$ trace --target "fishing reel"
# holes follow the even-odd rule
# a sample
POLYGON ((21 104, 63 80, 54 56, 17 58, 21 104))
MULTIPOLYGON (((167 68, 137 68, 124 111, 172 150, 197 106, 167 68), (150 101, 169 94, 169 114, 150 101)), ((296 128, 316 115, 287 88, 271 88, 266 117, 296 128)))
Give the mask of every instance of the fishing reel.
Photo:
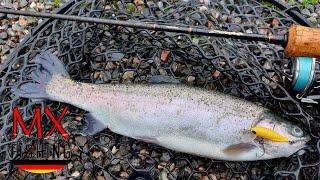
POLYGON ((317 100, 318 101, 320 102, 320 59, 313 58, 309 57, 299 57, 292 59, 285 69, 285 73, 289 75, 289 78, 285 78, 285 82, 288 89, 292 90, 293 93, 296 94, 296 98, 302 100, 300 101, 310 103, 314 103, 318 104, 317 100))

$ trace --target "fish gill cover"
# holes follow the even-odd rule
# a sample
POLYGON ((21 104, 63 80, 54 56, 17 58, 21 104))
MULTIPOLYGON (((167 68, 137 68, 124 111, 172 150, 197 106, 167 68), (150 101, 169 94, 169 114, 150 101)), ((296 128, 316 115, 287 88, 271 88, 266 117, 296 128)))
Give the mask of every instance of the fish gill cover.
MULTIPOLYGON (((67 114, 61 124, 70 134, 69 143, 73 146, 70 164, 63 170, 50 174, 44 177, 73 177, 79 179, 101 176, 107 179, 147 177, 166 179, 221 179, 258 179, 262 178, 271 179, 297 178, 302 179, 319 179, 319 145, 317 129, 319 127, 317 106, 313 104, 301 104, 286 85, 283 77, 289 77, 283 70, 290 61, 284 55, 282 47, 259 42, 250 42, 230 39, 195 36, 164 32, 155 32, 130 28, 57 20, 51 20, 46 22, 29 36, 16 50, 1 68, 0 75, 0 126, 1 130, 0 149, 0 171, 2 177, 9 176, 13 178, 34 178, 39 175, 18 171, 12 164, 8 145, 21 141, 25 144, 32 144, 34 139, 19 135, 15 140, 12 136, 12 109, 19 105, 23 119, 27 122, 31 122, 35 107, 50 107, 52 111, 59 112, 66 105, 62 103, 47 101, 36 101, 14 96, 11 92, 12 87, 29 80, 28 76, 36 67, 32 59, 43 50, 50 50, 62 60, 71 77, 77 81, 100 84, 107 83, 147 83, 151 77, 160 81, 169 76, 176 78, 175 82, 220 91, 262 104, 290 120, 298 123, 313 135, 313 139, 310 145, 288 158, 253 162, 230 162, 213 160, 176 152, 161 147, 118 135, 106 130, 92 137, 80 135, 87 123, 82 110, 70 106, 67 114)), ((296 22, 284 12, 276 9, 271 9, 261 3, 252 0, 230 1, 211 0, 209 4, 204 4, 199 1, 166 1, 156 2, 150 1, 146 4, 142 1, 130 2, 126 1, 84 0, 72 2, 61 11, 65 14, 122 20, 135 20, 182 25, 189 25, 241 32, 266 34, 270 33, 282 35, 286 33, 288 27, 296 22)), ((43 115, 43 121, 47 123, 43 130, 50 130, 52 122, 43 115)), ((62 141, 58 133, 53 140, 62 141)))

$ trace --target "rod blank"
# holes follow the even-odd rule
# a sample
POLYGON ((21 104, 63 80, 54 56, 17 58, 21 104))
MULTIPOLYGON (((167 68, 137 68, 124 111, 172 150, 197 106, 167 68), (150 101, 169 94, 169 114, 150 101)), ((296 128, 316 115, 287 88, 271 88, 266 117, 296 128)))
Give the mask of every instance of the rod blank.
POLYGON ((266 35, 246 33, 215 30, 206 29, 202 28, 198 28, 193 26, 183 27, 185 26, 177 26, 161 24, 153 23, 148 23, 137 21, 125 21, 106 19, 79 16, 47 13, 16 10, 0 8, 0 13, 9 14, 46 18, 60 19, 63 20, 76 21, 90 23, 104 24, 114 26, 130 27, 132 28, 145 29, 157 31, 173 32, 194 35, 201 35, 215 37, 219 37, 239 39, 253 41, 261 41, 268 42, 273 44, 284 45, 286 44, 286 38, 283 36, 266 35))

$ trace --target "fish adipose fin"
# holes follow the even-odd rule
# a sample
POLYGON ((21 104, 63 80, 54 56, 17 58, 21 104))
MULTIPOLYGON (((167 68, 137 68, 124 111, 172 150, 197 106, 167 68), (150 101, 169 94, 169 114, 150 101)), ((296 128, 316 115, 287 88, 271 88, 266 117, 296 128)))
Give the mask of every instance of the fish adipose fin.
POLYGON ((107 125, 103 123, 99 120, 91 113, 88 113, 84 115, 84 118, 88 125, 87 126, 85 130, 84 128, 84 133, 88 135, 93 135, 100 132, 108 127, 107 125))
POLYGON ((68 73, 65 68, 65 65, 54 55, 50 52, 49 51, 45 51, 35 57, 35 63, 39 65, 36 68, 30 75, 31 79, 30 81, 24 82, 12 88, 12 92, 16 95, 21 97, 39 99, 43 99, 47 98, 47 95, 45 89, 47 84, 51 79, 53 75, 61 75, 65 77, 69 77, 68 73))
POLYGON ((253 143, 237 143, 239 144, 234 144, 227 147, 222 151, 226 154, 233 155, 235 155, 243 153, 245 153, 256 148, 258 148, 256 147, 258 146, 253 143))

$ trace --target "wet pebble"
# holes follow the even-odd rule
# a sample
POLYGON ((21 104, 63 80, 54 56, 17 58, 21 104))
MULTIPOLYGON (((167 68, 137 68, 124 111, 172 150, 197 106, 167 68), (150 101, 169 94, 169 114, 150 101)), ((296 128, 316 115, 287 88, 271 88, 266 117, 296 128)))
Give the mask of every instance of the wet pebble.
POLYGON ((312 16, 311 15, 310 10, 308 9, 303 9, 301 12, 302 14, 308 17, 312 16))
POLYGON ((0 19, 7 17, 6 16, 6 14, 2 13, 0 13, 0 19))
POLYGON ((78 178, 80 176, 80 172, 78 171, 76 171, 72 173, 71 176, 75 178, 78 178))
POLYGON ((122 76, 123 80, 127 81, 130 80, 132 80, 134 77, 134 71, 127 71, 123 74, 123 78, 122 76))
POLYGON ((22 8, 28 5, 28 1, 26 0, 20 0, 19 4, 20 8, 22 8))
POLYGON ((0 35, 0 39, 3 39, 4 40, 8 38, 8 34, 5 32, 1 32, 0 35))
POLYGON ((171 55, 170 56, 170 51, 166 50, 164 50, 163 52, 162 50, 161 57, 162 58, 160 58, 163 63, 164 61, 164 63, 168 61, 169 60, 171 55))
POLYGON ((121 168, 120 164, 116 165, 114 165, 109 168, 110 171, 113 172, 118 172, 122 169, 121 168))
POLYGON ((84 167, 85 169, 90 171, 91 170, 93 169, 93 164, 90 162, 86 162, 84 165, 84 167))
POLYGON ((193 83, 195 81, 195 77, 193 76, 188 76, 188 80, 187 78, 188 83, 193 83))
POLYGON ((160 159, 162 161, 169 161, 170 159, 171 158, 169 153, 168 152, 164 152, 163 154, 162 152, 162 155, 160 159))
POLYGON ((75 139, 76 143, 80 146, 84 146, 86 144, 87 140, 87 138, 83 136, 79 136, 75 137, 75 139))

